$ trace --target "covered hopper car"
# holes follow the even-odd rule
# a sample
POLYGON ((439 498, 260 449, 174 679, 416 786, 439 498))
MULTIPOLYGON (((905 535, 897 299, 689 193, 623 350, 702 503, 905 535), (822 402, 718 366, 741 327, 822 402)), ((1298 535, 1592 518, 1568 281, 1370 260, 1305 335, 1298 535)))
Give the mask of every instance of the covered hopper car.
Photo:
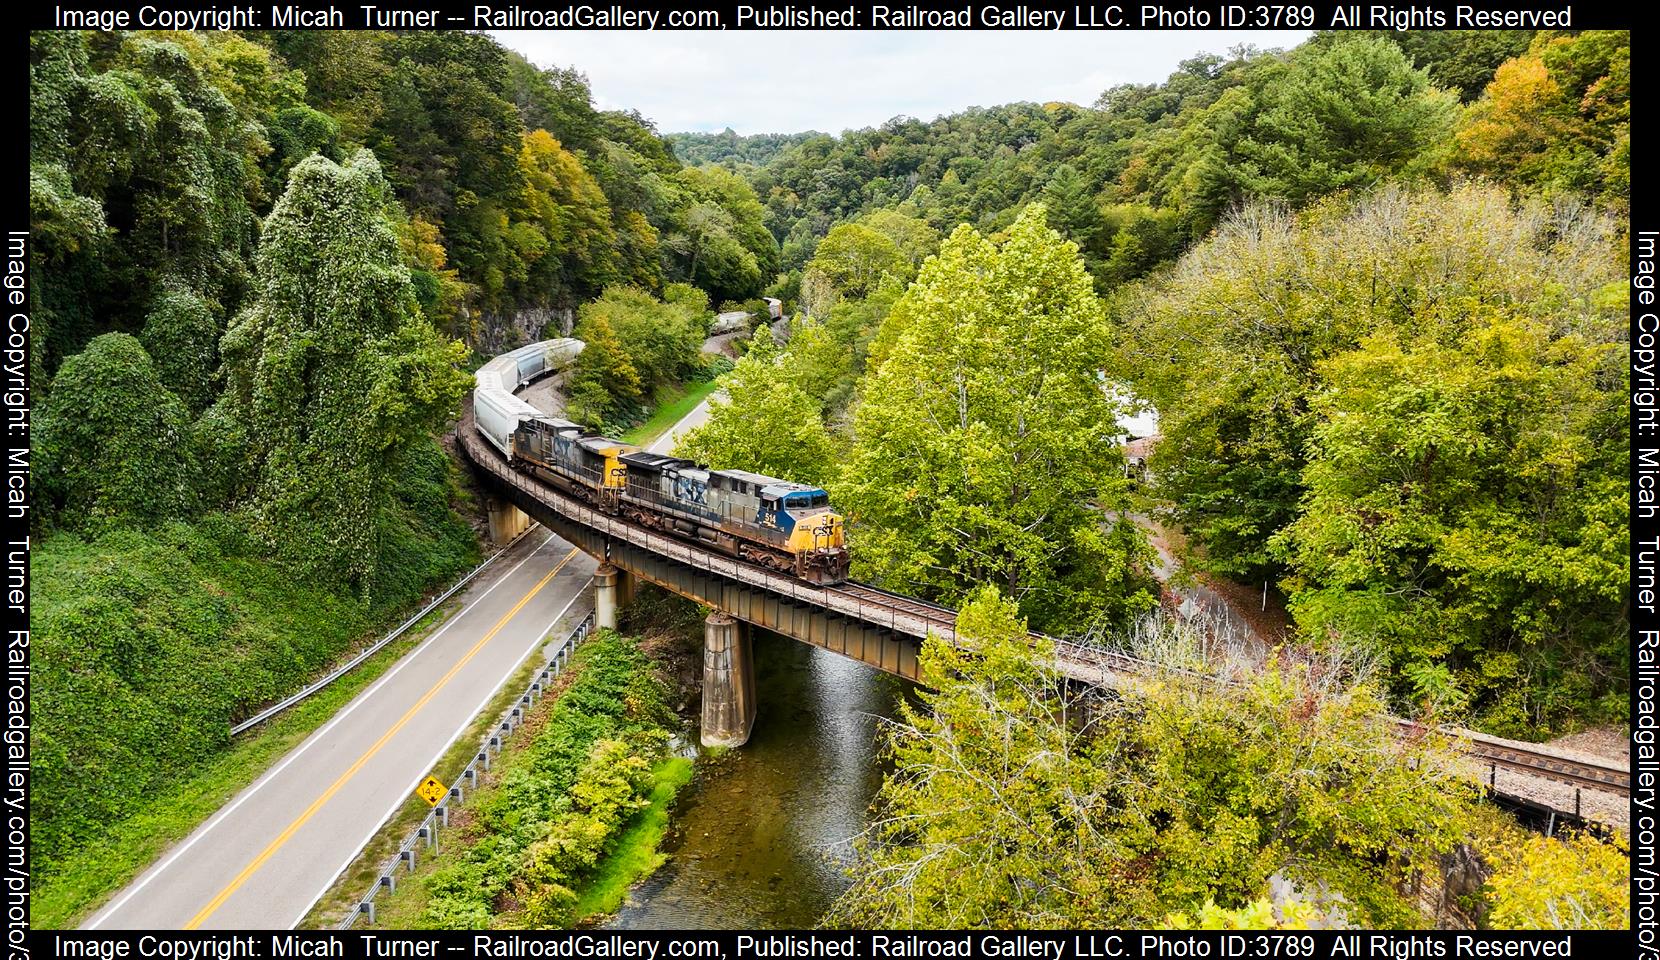
POLYGON ((541 413, 513 394, 522 377, 517 360, 510 371, 503 355, 479 371, 474 397, 475 425, 484 438, 504 454, 515 469, 525 471, 608 514, 700 544, 736 558, 820 584, 839 583, 847 578, 849 560, 842 517, 832 509, 824 489, 739 470, 712 470, 686 459, 637 451, 616 440, 600 436, 575 423, 541 413))

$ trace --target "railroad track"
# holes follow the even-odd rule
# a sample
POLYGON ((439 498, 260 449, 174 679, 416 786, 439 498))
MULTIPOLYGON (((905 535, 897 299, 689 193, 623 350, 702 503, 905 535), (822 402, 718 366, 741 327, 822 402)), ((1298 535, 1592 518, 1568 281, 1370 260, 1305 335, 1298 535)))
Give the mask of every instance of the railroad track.
MULTIPOLYGON (((1474 761, 1495 770, 1500 768, 1534 777, 1619 796, 1630 796, 1630 772, 1612 762, 1572 756, 1548 748, 1504 739, 1457 728, 1443 727, 1440 731, 1453 738, 1460 751, 1474 761)), ((954 639, 957 613, 945 606, 905 596, 866 583, 850 582, 820 589, 826 593, 836 592, 862 606, 893 611, 954 639)), ((1100 676, 1111 673, 1131 677, 1151 671, 1154 665, 1121 653, 1050 637, 1062 666, 1071 665, 1075 676, 1100 676)), ((471 442, 471 416, 467 417, 459 432, 472 460, 490 472, 513 473, 505 462, 471 442)), ((1404 731, 1422 731, 1421 725, 1397 719, 1404 731)))
MULTIPOLYGON (((1500 768, 1531 776, 1621 796, 1630 795, 1630 771, 1613 762, 1570 756, 1546 747, 1496 737, 1457 727, 1440 727, 1440 732, 1453 738, 1458 751, 1487 767, 1500 768)), ((864 602, 886 606, 942 626, 954 635, 956 614, 948 608, 865 584, 850 581, 838 588, 864 602)), ((1133 674, 1151 669, 1151 664, 1123 654, 1052 638, 1058 656, 1093 668, 1133 674)), ((1396 720, 1404 733, 1421 736, 1426 732, 1424 726, 1408 720, 1396 720)))

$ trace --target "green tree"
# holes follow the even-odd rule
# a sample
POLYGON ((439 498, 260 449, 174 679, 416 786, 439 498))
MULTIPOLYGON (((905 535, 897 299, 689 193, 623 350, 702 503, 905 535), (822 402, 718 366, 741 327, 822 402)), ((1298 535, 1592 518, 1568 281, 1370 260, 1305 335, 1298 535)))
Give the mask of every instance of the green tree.
POLYGON ((1046 227, 1041 205, 1025 210, 1000 247, 965 226, 953 233, 886 319, 893 349, 865 377, 855 421, 856 444, 837 494, 852 516, 862 574, 954 604, 979 582, 998 583, 1020 602, 1022 611, 1046 629, 1125 615, 1153 602, 1143 565, 1148 549, 1134 525, 1102 513, 1121 505, 1125 490, 1120 456, 1112 443, 1116 413, 1097 379, 1105 358, 1101 307, 1074 246, 1046 227))
POLYGON ((685 252, 685 279, 708 290, 716 302, 744 300, 758 293, 778 264, 778 246, 765 224, 765 212, 751 186, 735 174, 717 167, 683 169, 674 177, 674 187, 681 192, 687 205, 674 226, 685 252))
POLYGON ((1041 195, 1055 227, 1084 248, 1090 248, 1102 224, 1101 213, 1095 200, 1094 191, 1083 174, 1069 164, 1063 163, 1055 167, 1041 195))
POLYGON ((1150 665, 1147 680, 1085 704, 1064 700, 1047 642, 1034 642, 1012 604, 987 585, 958 614, 956 648, 930 637, 920 655, 924 687, 920 706, 906 704, 887 736, 896 767, 877 793, 877 817, 859 844, 853 885, 835 907, 830 922, 868 927, 1023 928, 1152 927, 1180 914, 1197 914, 1201 925, 1265 924, 1273 918, 1261 905, 1276 874, 1295 884, 1305 901, 1290 921, 1327 907, 1366 927, 1414 925, 1424 922, 1408 892, 1411 880, 1440 871, 1438 859, 1467 833, 1470 789, 1439 757, 1445 745, 1434 738, 1401 738, 1370 686, 1343 677, 1349 666, 1338 660, 1293 660, 1243 669, 1204 656, 1205 640, 1187 627, 1146 626, 1131 650, 1150 665))
POLYGON ((85 349, 64 363, 40 412, 36 440, 38 474, 53 518, 62 526, 96 529, 108 525, 146 525, 186 515, 197 506, 195 466, 189 443, 189 413, 165 384, 139 341, 126 334, 110 333, 94 338, 85 349))
POLYGON ((710 402, 708 421, 684 434, 676 444, 675 453, 719 469, 743 469, 804 483, 825 484, 835 473, 837 448, 821 420, 818 403, 793 381, 766 329, 761 327, 746 354, 720 382, 724 397, 717 395, 710 402))
POLYGON ((642 389, 647 393, 660 386, 683 380, 700 368, 700 349, 707 335, 706 301, 690 300, 682 293, 675 302, 662 302, 638 287, 615 286, 605 290, 602 296, 580 307, 575 335, 581 338, 586 325, 603 317, 636 372, 642 389))
POLYGON ((211 305, 187 286, 175 280, 162 282, 139 337, 164 383, 193 411, 201 411, 214 400, 218 366, 218 342, 222 333, 221 324, 211 305))
POLYGON ((913 275, 927 257, 938 249, 941 239, 939 232, 915 215, 914 204, 905 204, 898 208, 883 208, 861 217, 858 223, 888 237, 898 248, 910 263, 913 275))
POLYGON ((1419 666, 1451 667, 1456 685, 1480 713, 1484 729, 1521 733, 1550 729, 1604 696, 1611 716, 1625 704, 1629 529, 1623 344, 1590 342, 1580 335, 1553 336, 1545 324, 1495 313, 1449 345, 1379 334, 1326 364, 1304 479, 1308 489, 1298 518, 1275 540, 1294 570, 1287 583, 1299 628, 1313 636, 1337 634, 1376 645, 1411 680, 1419 666))
POLYGON ((573 366, 568 395, 568 414, 574 419, 596 429, 638 407, 643 398, 641 378, 628 353, 612 328, 606 313, 597 311, 582 318, 572 333, 586 345, 573 366))
POLYGON ((316 155, 295 166, 287 189, 267 219, 257 259, 258 282, 252 302, 237 317, 221 344, 228 389, 220 402, 248 448, 224 451, 231 459, 244 455, 252 529, 282 560, 310 573, 342 579, 367 591, 377 563, 382 513, 390 501, 389 482, 406 453, 451 416, 469 381, 458 367, 464 352, 458 343, 441 339, 421 315, 393 225, 384 212, 391 199, 377 161, 365 150, 341 166, 316 155))
POLYGON ((1392 173, 1428 166, 1430 153, 1444 145, 1456 119, 1457 99, 1433 86, 1425 71, 1414 69, 1398 46, 1382 38, 1356 37, 1301 51, 1282 80, 1268 88, 1251 130, 1235 147, 1240 159, 1233 174, 1248 193, 1298 202, 1339 190, 1371 186, 1392 173))
POLYGON ((815 315, 826 315, 837 297, 861 299, 872 293, 884 276, 891 275, 906 283, 912 274, 910 261, 891 238, 876 230, 854 222, 834 227, 818 245, 812 260, 808 263, 802 281, 804 306, 815 315))

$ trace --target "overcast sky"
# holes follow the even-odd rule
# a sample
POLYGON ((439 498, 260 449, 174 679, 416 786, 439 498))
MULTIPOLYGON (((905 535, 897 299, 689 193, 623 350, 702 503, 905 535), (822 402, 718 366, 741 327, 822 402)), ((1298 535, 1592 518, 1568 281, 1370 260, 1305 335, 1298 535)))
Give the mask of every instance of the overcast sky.
POLYGON ((785 133, 814 129, 831 133, 878 125, 899 114, 926 120, 971 107, 1022 101, 1092 103, 1102 91, 1118 83, 1163 81, 1179 62, 1201 51, 1221 53, 1241 42, 1264 48, 1293 46, 1309 36, 1306 31, 1224 31, 1095 33, 1080 31, 867 32, 795 31, 694 33, 550 31, 495 31, 496 39, 540 65, 574 66, 589 77, 598 107, 637 109, 663 132, 735 130, 740 133, 785 133))

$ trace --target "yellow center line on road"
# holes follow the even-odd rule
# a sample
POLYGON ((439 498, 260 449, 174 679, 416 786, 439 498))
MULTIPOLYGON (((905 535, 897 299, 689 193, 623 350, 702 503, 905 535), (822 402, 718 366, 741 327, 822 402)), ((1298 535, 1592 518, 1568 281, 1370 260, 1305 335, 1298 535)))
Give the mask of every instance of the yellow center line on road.
POLYGON ((184 929, 196 929, 215 912, 337 793, 498 633, 542 590, 579 551, 573 548, 561 561, 528 592, 385 733, 200 911, 185 924, 184 929))

